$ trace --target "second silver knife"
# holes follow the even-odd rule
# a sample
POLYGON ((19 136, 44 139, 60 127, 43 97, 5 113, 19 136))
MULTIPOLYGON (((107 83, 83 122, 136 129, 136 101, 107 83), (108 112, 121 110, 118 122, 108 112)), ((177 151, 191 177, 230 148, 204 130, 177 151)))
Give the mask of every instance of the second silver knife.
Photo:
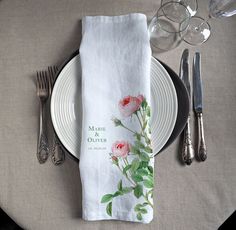
MULTIPOLYGON (((186 125, 183 132, 184 132, 184 137, 182 151, 182 159, 185 164, 189 165, 191 164, 194 157, 194 152, 191 139, 190 119, 190 112, 189 114, 186 125)), ((191 104, 191 88, 189 78, 189 50, 187 49, 186 48, 183 52, 180 65, 180 77, 184 83, 187 89, 189 95, 190 101, 191 104)))
POLYGON ((198 52, 196 52, 194 57, 193 66, 193 94, 194 110, 196 114, 198 122, 198 150, 197 155, 200 161, 205 161, 207 157, 207 153, 204 135, 203 120, 202 109, 203 111, 202 94, 202 89, 201 72, 200 57, 200 53, 198 52))

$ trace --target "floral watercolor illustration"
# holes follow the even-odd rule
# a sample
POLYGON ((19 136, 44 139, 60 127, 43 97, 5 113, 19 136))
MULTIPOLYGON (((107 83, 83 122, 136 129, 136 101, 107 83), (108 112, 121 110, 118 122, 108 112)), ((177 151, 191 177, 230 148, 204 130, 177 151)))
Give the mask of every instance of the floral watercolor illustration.
POLYGON ((132 133, 133 137, 133 142, 131 143, 125 140, 120 140, 113 143, 110 154, 111 162, 120 172, 129 185, 130 186, 123 186, 123 179, 120 180, 117 185, 117 191, 104 195, 101 199, 101 203, 106 203, 106 211, 108 215, 112 216, 112 203, 115 198, 119 196, 123 196, 131 192, 138 199, 137 203, 134 207, 134 211, 136 212, 136 216, 138 220, 142 220, 143 216, 148 213, 147 207, 153 208, 153 176, 154 172, 153 167, 150 162, 153 157, 153 152, 152 152, 150 136, 151 132, 149 123, 150 119, 150 107, 143 95, 138 95, 137 97, 127 96, 120 100, 118 105, 120 112, 126 120, 129 117, 136 119, 140 127, 139 131, 133 130, 124 124, 120 119, 116 118, 113 119, 114 125, 117 127, 123 128, 132 133))

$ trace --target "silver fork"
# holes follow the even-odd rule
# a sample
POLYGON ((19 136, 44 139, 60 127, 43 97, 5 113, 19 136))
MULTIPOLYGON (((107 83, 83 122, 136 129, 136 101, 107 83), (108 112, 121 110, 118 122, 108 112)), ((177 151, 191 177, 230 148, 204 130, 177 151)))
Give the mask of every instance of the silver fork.
MULTIPOLYGON (((58 165, 62 164, 65 160, 65 154, 63 149, 60 143, 57 138, 56 134, 55 133, 53 129, 53 134, 52 147, 51 151, 52 155, 51 154, 51 159, 54 165, 58 165)), ((48 70, 49 76, 48 74, 49 82, 49 95, 51 98, 51 95, 53 87, 56 77, 56 73, 58 69, 56 66, 50 66, 49 65, 48 70)))
POLYGON ((48 88, 48 84, 47 75, 46 71, 39 71, 38 73, 37 71, 36 82, 36 87, 37 95, 39 99, 40 112, 39 123, 39 131, 37 149, 37 157, 40 164, 42 164, 46 162, 48 158, 49 154, 48 140, 47 137, 45 127, 45 122, 44 111, 47 100, 49 96, 48 88))

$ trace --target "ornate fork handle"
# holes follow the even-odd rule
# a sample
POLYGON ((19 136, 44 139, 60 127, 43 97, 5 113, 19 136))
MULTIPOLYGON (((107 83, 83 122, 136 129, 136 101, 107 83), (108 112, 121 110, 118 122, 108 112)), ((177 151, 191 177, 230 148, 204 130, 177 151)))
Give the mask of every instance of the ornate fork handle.
POLYGON ((39 125, 39 133, 38 140, 37 153, 37 157, 40 164, 42 164, 46 162, 49 156, 49 150, 47 137, 45 133, 45 125, 44 112, 44 108, 45 102, 44 104, 41 100, 40 102, 40 108, 39 125))
POLYGON ((189 115, 184 131, 184 138, 182 152, 182 158, 185 164, 189 165, 191 164, 194 157, 194 152, 191 140, 190 122, 190 115, 189 115))
POLYGON ((61 145, 58 140, 56 135, 54 131, 53 133, 53 141, 52 154, 51 159, 54 165, 58 165, 62 164, 65 160, 65 154, 63 149, 61 145))

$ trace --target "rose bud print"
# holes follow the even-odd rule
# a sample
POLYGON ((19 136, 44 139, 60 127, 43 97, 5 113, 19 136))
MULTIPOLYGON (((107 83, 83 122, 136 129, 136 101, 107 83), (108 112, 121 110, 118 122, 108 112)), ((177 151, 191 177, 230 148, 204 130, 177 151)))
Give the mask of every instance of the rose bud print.
POLYGON ((120 157, 124 158, 127 157, 127 156, 130 151, 129 143, 125 141, 116 141, 112 146, 112 153, 113 153, 115 157, 120 157))
POLYGON ((121 120, 120 120, 116 118, 112 118, 113 123, 114 121, 115 126, 122 126, 122 124, 121 120))
POLYGON ((111 159, 113 164, 118 165, 118 158, 116 156, 112 156, 111 159))
POLYGON ((129 96, 124 97, 123 99, 119 101, 119 107, 120 111, 123 116, 127 117, 131 115, 139 109, 141 104, 144 99, 145 98, 141 95, 140 95, 137 97, 133 97, 129 95, 129 96))
POLYGON ((115 156, 112 156, 112 161, 113 161, 117 162, 118 160, 119 159, 115 156))
POLYGON ((144 98, 144 96, 143 95, 139 95, 136 97, 140 100, 140 104, 143 102, 144 98))

